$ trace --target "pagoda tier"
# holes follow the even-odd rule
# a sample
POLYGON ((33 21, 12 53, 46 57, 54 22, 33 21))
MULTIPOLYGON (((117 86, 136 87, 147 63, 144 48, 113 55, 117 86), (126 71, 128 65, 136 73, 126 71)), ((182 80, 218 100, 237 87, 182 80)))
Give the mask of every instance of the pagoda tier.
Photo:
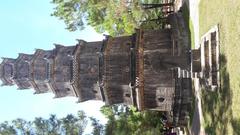
POLYGON ((171 122, 176 125, 186 124, 188 117, 189 108, 191 103, 191 95, 190 62, 188 36, 180 15, 169 15, 169 27, 159 30, 137 30, 135 34, 129 36, 113 37, 107 36, 103 41, 89 42, 79 39, 77 44, 72 46, 66 46, 55 44, 54 50, 45 50, 37 49, 33 55, 22 54, 16 59, 4 58, 0 66, 0 77, 4 85, 11 85, 16 84, 19 89, 23 89, 34 88, 36 94, 48 92, 53 92, 56 98, 70 96, 78 97, 78 101, 81 102, 88 100, 101 100, 109 105, 122 103, 128 105, 132 105, 138 108, 138 110, 155 110, 168 112, 172 118, 171 122))
POLYGON ((99 89, 98 78, 99 72, 98 68, 99 60, 99 56, 98 52, 100 52, 102 41, 96 42, 86 42, 80 39, 78 44, 73 46, 66 46, 55 44, 55 48, 52 50, 47 50, 37 49, 33 55, 24 54, 20 54, 16 59, 7 58, 3 58, 0 68, 1 74, 2 85, 17 85, 19 90, 33 88, 36 94, 51 92, 55 93, 55 98, 70 96, 74 96, 79 98, 79 102, 94 99, 102 100, 102 96, 98 89, 99 89))
POLYGON ((2 86, 7 85, 14 85, 13 77, 14 71, 14 64, 16 60, 15 59, 7 58, 2 58, 3 60, 0 66, 0 77, 2 82, 2 86))

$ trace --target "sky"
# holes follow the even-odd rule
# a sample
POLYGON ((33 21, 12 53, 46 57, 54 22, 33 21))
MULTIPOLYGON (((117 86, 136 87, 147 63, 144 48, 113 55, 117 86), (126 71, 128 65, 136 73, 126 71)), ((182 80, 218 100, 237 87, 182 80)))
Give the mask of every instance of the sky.
MULTIPOLYGON (((92 28, 88 27, 83 31, 71 32, 67 31, 63 22, 49 15, 53 12, 54 5, 50 3, 50 0, 7 0, 1 2, 0 7, 0 57, 4 57, 17 58, 18 53, 22 53, 33 54, 35 49, 37 48, 49 50, 54 48, 53 43, 57 43, 65 45, 74 45, 77 43, 76 39, 83 39, 87 41, 93 41, 102 40, 103 38, 102 34, 97 34, 92 28)), ((26 90, 17 90, 17 86, 4 86, 0 88, 0 122, 7 120, 12 120, 19 117, 27 120, 31 120, 35 117, 39 117, 40 116, 46 118, 51 114, 56 114, 60 118, 65 116, 70 113, 76 114, 78 110, 84 110, 88 116, 94 116, 101 120, 103 123, 107 121, 99 111, 100 108, 104 103, 100 101, 89 101, 82 103, 76 103, 77 99, 72 97, 69 97, 57 99, 53 99, 53 94, 49 93, 45 94, 32 95, 34 91, 30 89, 26 90)))

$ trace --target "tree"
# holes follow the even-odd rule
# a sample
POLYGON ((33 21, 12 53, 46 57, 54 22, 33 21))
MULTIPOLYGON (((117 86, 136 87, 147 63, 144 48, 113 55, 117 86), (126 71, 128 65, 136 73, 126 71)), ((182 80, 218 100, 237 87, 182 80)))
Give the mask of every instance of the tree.
POLYGON ((27 121, 23 119, 19 118, 17 119, 12 121, 12 122, 14 125, 15 129, 17 129, 21 134, 22 135, 33 135, 33 132, 31 126, 32 128, 32 122, 31 121, 27 121))
POLYGON ((78 122, 79 120, 78 125, 80 125, 79 128, 79 135, 83 134, 85 129, 88 122, 87 118, 84 112, 82 111, 78 111, 77 117, 78 115, 78 122))
POLYGON ((143 10, 141 3, 143 2, 145 3, 158 2, 161 0, 102 0, 52 0, 52 3, 56 5, 52 14, 52 16, 55 16, 64 21, 66 25, 68 30, 73 31, 78 30, 83 30, 86 25, 92 26, 96 31, 100 33, 107 32, 113 36, 131 34, 133 33, 135 28, 139 28, 141 26, 142 22, 151 19, 156 16, 161 16, 160 10, 143 10))
POLYGON ((77 117, 71 114, 70 114, 65 117, 61 119, 62 123, 62 133, 66 134, 67 135, 82 135, 86 126, 87 122, 85 114, 83 111, 79 111, 77 117))
POLYGON ((49 134, 47 135, 57 135, 61 133, 61 121, 58 119, 57 119, 56 115, 50 115, 49 119, 48 120, 49 134))
POLYGON ((162 118, 162 114, 161 112, 151 111, 138 112, 135 107, 129 107, 121 105, 119 106, 114 105, 116 106, 106 106, 102 107, 101 112, 108 118, 108 122, 105 126, 105 131, 104 131, 106 135, 140 135, 138 134, 145 135, 162 134, 163 132, 163 124, 161 118, 162 118))
POLYGON ((61 121, 58 119, 57 119, 56 115, 50 115, 49 119, 43 119, 42 117, 38 117, 33 121, 35 130, 35 134, 40 135, 59 135, 61 132, 61 121))
POLYGON ((27 121, 23 119, 19 118, 12 121, 13 122, 8 122, 6 121, 2 123, 0 123, 0 134, 3 135, 15 135, 19 134, 24 135, 62 135, 60 134, 69 135, 82 135, 87 124, 87 118, 84 112, 83 111, 79 111, 77 115, 75 116, 71 114, 67 115, 67 116, 60 119, 57 118, 56 115, 52 115, 47 119, 41 118, 43 117, 37 117, 32 121, 27 121))
MULTIPOLYGON (((164 130, 162 119, 163 114, 161 112, 151 111, 147 111, 139 112, 136 108, 132 107, 128 107, 123 105, 115 105, 111 106, 102 106, 101 111, 108 119, 107 125, 102 125, 96 118, 90 117, 91 124, 93 128, 91 135, 137 135, 141 134, 142 135, 161 135, 164 130)), ((62 135, 60 134, 69 135, 82 135, 87 124, 88 119, 83 111, 79 111, 77 116, 70 114, 65 117, 59 119, 54 115, 50 115, 49 119, 45 119, 40 117, 35 118, 33 121, 27 121, 19 118, 10 122, 6 122, 0 123, 0 135, 16 135, 20 133, 22 135, 62 135)))
POLYGON ((17 132, 14 127, 15 126, 8 124, 10 123, 6 121, 0 124, 0 134, 3 135, 15 135, 17 132))
POLYGON ((98 122, 100 121, 93 117, 90 117, 91 123, 93 128, 92 135, 103 135, 104 126, 100 123, 98 122))
POLYGON ((39 117, 35 118, 35 120, 33 122, 35 127, 36 133, 38 135, 46 135, 48 132, 48 121, 40 117, 39 117))

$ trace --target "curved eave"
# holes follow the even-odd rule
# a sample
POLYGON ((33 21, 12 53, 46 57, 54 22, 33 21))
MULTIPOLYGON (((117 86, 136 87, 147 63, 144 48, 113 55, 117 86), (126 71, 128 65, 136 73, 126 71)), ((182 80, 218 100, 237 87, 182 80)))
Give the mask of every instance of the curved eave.
POLYGON ((57 55, 60 49, 65 47, 65 46, 58 44, 55 43, 54 46, 56 47, 52 50, 54 51, 54 56, 58 56, 57 55))
POLYGON ((13 80, 18 88, 16 89, 21 90, 26 89, 28 88, 23 87, 21 83, 18 79, 15 79, 13 80))
POLYGON ((3 77, 0 78, 0 79, 2 82, 1 86, 10 85, 12 84, 10 83, 3 77))
POLYGON ((29 81, 31 85, 34 89, 34 90, 39 91, 40 91, 39 87, 37 85, 34 80, 30 81, 29 81))
POLYGON ((27 54, 19 53, 18 57, 16 59, 16 63, 17 63, 22 60, 25 56, 27 54))
POLYGON ((16 60, 14 64, 16 64, 16 65, 26 57, 31 57, 30 60, 26 60, 29 62, 31 62, 31 61, 34 57, 34 55, 29 54, 19 53, 18 58, 17 56, 16 60))
POLYGON ((54 93, 56 98, 58 96, 56 90, 57 92, 56 86, 55 88, 55 83, 50 80, 47 84, 50 88, 53 93, 53 95, 54 93))
POLYGON ((78 53, 79 55, 80 50, 80 45, 78 43, 77 46, 76 44, 73 52, 72 54, 75 58, 78 53))
POLYGON ((35 54, 34 52, 33 57, 30 61, 32 64, 36 59, 41 53, 41 52, 45 51, 41 49, 36 49, 35 54))

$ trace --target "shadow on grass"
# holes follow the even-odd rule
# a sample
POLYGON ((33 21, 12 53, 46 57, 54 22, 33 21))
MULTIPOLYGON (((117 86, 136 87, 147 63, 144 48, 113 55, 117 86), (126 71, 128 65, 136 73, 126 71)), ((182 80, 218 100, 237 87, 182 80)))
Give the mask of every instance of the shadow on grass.
POLYGON ((232 103, 231 98, 232 100, 232 94, 230 89, 229 74, 227 71, 227 69, 226 65, 227 61, 224 55, 220 55, 220 68, 221 84, 221 88, 217 91, 211 91, 203 90, 202 93, 202 109, 205 122, 205 129, 206 133, 213 135, 222 134, 227 134, 227 125, 229 121, 230 123, 232 118, 232 114, 231 107, 232 103))
POLYGON ((232 120, 231 124, 232 122, 232 126, 234 130, 233 132, 235 133, 233 134, 240 135, 240 119, 236 120, 235 118, 234 120, 232 120))

